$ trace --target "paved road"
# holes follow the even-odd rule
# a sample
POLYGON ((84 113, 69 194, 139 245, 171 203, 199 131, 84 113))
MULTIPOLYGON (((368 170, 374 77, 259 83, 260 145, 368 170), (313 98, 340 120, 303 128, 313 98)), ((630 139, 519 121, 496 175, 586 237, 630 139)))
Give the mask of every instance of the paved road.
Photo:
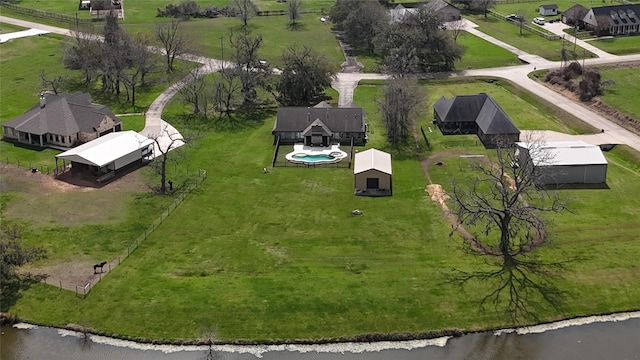
MULTIPOLYGON (((533 70, 534 66, 538 69, 548 69, 560 67, 560 63, 548 61, 524 52, 487 35, 480 33, 484 39, 507 49, 519 55, 521 59, 525 58, 532 59, 535 63, 527 65, 472 70, 432 75, 440 77, 455 76, 491 76, 507 79, 521 86, 599 129, 603 129, 604 133, 589 138, 592 143, 615 143, 628 145, 640 152, 640 136, 636 135, 613 123, 582 105, 577 103, 529 78, 527 74, 533 70)), ((167 103, 185 83, 185 78, 166 90, 154 101, 147 112, 145 129, 143 133, 151 134, 168 133, 177 134, 177 131, 163 128, 166 123, 162 121, 161 116, 162 110, 167 103)), ((332 85, 339 93, 339 106, 347 106, 353 102, 353 92, 360 80, 375 80, 388 79, 387 75, 380 74, 338 73, 332 85)), ((48 31, 54 33, 70 36, 71 31, 46 25, 0 16, 1 22, 48 31)), ((640 54, 617 56, 601 52, 602 57, 584 60, 587 65, 636 61, 640 61, 640 54)), ((221 65, 221 61, 204 57, 190 56, 190 60, 203 64, 201 74, 217 71, 221 65)), ((473 23, 469 23, 468 27, 475 35, 479 32, 473 28, 473 23)))

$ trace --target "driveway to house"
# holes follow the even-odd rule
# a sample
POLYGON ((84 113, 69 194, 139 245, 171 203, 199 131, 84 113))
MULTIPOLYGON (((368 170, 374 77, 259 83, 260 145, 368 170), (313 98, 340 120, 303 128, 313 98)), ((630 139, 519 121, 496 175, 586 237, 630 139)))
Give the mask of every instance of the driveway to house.
MULTIPOLYGON (((545 25, 541 25, 533 24, 533 26, 537 26, 553 33, 562 37, 567 41, 572 44, 576 44, 581 47, 587 50, 601 58, 616 58, 618 55, 611 54, 604 51, 592 45, 585 41, 578 39, 571 35, 563 31, 572 27, 561 22, 555 22, 553 23, 546 23, 545 25)), ((572 49, 569 46, 568 49, 572 49)))
MULTIPOLYGON (((511 81, 519 85, 595 127, 605 131, 599 136, 589 137, 591 143, 625 144, 640 152, 640 136, 633 133, 615 124, 584 106, 562 95, 531 79, 526 75, 534 69, 550 69, 560 67, 560 63, 548 61, 537 56, 526 53, 487 35, 480 33, 482 38, 515 53, 520 53, 519 58, 524 59, 533 59, 534 63, 526 65, 471 70, 447 73, 432 74, 424 78, 466 76, 487 76, 503 78, 511 81)), ((157 98, 151 105, 146 115, 146 125, 142 133, 151 135, 162 136, 171 134, 170 138, 177 138, 180 134, 161 119, 162 110, 168 102, 187 82, 190 77, 186 77, 170 87, 157 98)), ((331 86, 339 92, 339 106, 348 106, 353 103, 353 92, 360 80, 382 80, 390 78, 385 74, 362 73, 338 73, 331 86)), ((39 29, 71 37, 71 31, 41 24, 0 16, 0 22, 31 28, 39 29)), ((640 54, 616 56, 604 52, 602 57, 584 60, 586 65, 640 61, 640 54)), ((199 73, 202 76, 211 72, 218 71, 223 63, 219 60, 189 55, 187 59, 203 64, 199 73)), ((468 27, 475 34, 479 33, 470 23, 468 27)))

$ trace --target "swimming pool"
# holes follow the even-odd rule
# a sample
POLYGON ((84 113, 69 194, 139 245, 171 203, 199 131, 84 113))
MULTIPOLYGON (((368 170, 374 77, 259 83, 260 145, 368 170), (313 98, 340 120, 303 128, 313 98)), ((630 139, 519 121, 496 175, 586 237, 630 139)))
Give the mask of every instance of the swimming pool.
POLYGON ((294 151, 286 155, 285 158, 292 163, 309 164, 320 164, 337 163, 343 159, 348 155, 344 151, 340 150, 339 145, 333 145, 329 148, 327 147, 315 147, 305 146, 301 144, 296 144, 294 147, 294 151))

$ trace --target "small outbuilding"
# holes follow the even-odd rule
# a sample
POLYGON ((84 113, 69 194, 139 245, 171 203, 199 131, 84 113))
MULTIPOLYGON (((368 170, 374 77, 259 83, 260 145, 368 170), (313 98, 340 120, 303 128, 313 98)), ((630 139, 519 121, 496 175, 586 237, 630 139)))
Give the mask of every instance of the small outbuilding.
POLYGON ((391 154, 372 148, 355 154, 354 169, 354 186, 356 195, 367 196, 392 196, 392 173, 391 154))
POLYGON ((606 176, 608 163, 599 146, 592 145, 582 141, 559 141, 555 142, 517 142, 517 156, 520 167, 533 167, 534 175, 534 180, 538 185, 559 184, 601 184, 606 183, 606 176))
POLYGON ((558 15, 558 6, 555 4, 550 4, 548 5, 541 5, 539 8, 539 14, 543 16, 553 16, 558 15))
POLYGON ((66 169, 67 162, 70 163, 72 171, 88 174, 93 177, 99 182, 115 177, 119 171, 125 171, 132 167, 139 166, 149 161, 153 158, 154 141, 134 131, 129 130, 120 132, 111 133, 79 146, 64 152, 56 156, 56 163, 58 166, 58 160, 62 160, 66 169))

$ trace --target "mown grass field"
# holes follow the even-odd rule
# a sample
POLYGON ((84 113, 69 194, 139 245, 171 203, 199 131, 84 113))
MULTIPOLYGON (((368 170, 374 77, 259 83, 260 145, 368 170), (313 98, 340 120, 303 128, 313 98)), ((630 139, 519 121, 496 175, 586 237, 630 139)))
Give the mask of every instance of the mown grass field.
POLYGON ((630 36, 628 37, 623 37, 607 38, 597 39, 589 42, 589 44, 597 47, 606 52, 617 55, 624 55, 638 53, 640 52, 640 36, 630 36))
POLYGON ((630 99, 640 99, 640 68, 620 68, 618 69, 605 69, 601 71, 602 78, 608 80, 614 80, 615 84, 600 98, 608 105, 635 118, 640 120, 640 101, 630 101, 630 99))
MULTIPOLYGON (((562 40, 547 40, 542 37, 529 32, 523 29, 522 34, 520 34, 519 26, 513 24, 503 20, 490 17, 485 19, 483 15, 471 15, 468 18, 479 26, 478 30, 530 54, 535 54, 551 61, 557 61, 561 60, 561 56, 562 40)), ((578 46, 576 52, 581 58, 584 53, 588 59, 596 56, 578 46)), ((532 6, 528 2, 526 5, 532 6)))
MULTIPOLYGON (((449 280, 454 269, 470 271, 486 266, 483 261, 461 252, 461 239, 449 236, 450 227, 440 209, 425 193, 426 178, 412 144, 400 149, 387 146, 374 99, 381 93, 381 86, 364 84, 356 89, 355 102, 366 110, 372 131, 370 145, 392 152, 394 161, 394 197, 385 198, 354 197, 352 172, 348 169, 324 168, 276 168, 264 175, 261 168, 269 166, 273 150, 271 134, 273 113, 265 113, 261 121, 227 130, 210 122, 194 124, 195 119, 183 117, 184 106, 174 102, 163 116, 184 132, 193 127, 208 129, 196 143, 186 148, 186 166, 206 169, 210 176, 131 256, 93 289, 89 297, 83 300, 54 288, 40 285, 31 288, 12 310, 27 321, 57 325, 79 322, 106 332, 129 336, 165 339, 197 338, 214 328, 218 340, 244 339, 265 340, 350 336, 364 333, 415 332, 454 328, 473 330, 505 326, 504 316, 478 310, 478 301, 490 288, 477 283, 463 291, 449 280), (356 217, 349 215, 352 209, 361 209, 365 215, 356 217)), ((554 218, 554 247, 539 252, 541 259, 578 259, 558 283, 568 294, 561 314, 544 307, 536 311, 543 321, 578 315, 633 309, 640 294, 640 274, 634 267, 640 252, 632 235, 637 232, 638 198, 630 195, 639 191, 637 154, 616 150, 610 153, 609 190, 565 190, 566 196, 575 199, 577 215, 567 214, 554 218)), ((521 128, 566 128, 554 120, 554 113, 542 113, 494 82, 424 83, 430 95, 420 122, 426 128, 431 118, 430 104, 440 96, 486 91, 497 99, 521 128)), ((471 136, 445 137, 436 131, 427 133, 433 148, 429 153, 421 143, 425 156, 442 154, 446 166, 428 169, 433 180, 447 187, 453 179, 473 175, 456 167, 457 153, 487 153, 471 136)), ((69 238, 61 251, 77 251, 81 239, 69 238)), ((62 238, 40 236, 37 240, 29 236, 28 243, 61 242, 62 238)), ((95 242, 112 234, 100 227, 92 227, 95 242)), ((144 209, 130 202, 128 217, 136 216, 144 209)))

